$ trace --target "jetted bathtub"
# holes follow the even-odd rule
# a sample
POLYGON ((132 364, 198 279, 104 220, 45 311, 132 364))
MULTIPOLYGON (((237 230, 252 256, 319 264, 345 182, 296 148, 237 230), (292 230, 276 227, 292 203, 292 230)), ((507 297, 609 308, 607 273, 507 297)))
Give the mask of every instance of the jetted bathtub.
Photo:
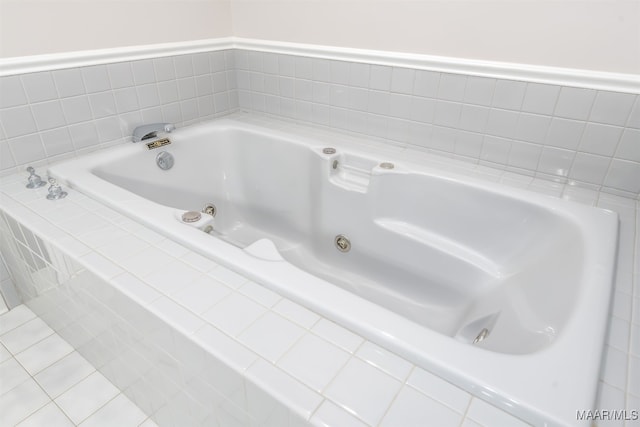
POLYGON ((615 213, 511 188, 447 170, 446 163, 404 151, 375 149, 353 138, 263 119, 257 120, 240 115, 182 128, 168 135, 171 144, 148 150, 147 141, 120 146, 52 166, 49 174, 166 235, 345 326, 472 393, 536 425, 577 425, 576 411, 593 408, 607 320, 616 253, 618 219, 615 213), (162 151, 172 154, 175 165, 166 171, 157 166, 156 157, 162 151), (199 211, 206 206, 215 206, 194 222, 186 223, 181 218, 186 211, 199 211))

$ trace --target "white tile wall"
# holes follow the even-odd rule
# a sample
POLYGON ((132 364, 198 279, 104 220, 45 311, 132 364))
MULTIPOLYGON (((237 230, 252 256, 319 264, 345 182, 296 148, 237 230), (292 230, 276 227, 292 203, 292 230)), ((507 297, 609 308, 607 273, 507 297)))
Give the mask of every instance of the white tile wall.
POLYGON ((144 60, 34 73, 0 78, 0 142, 1 152, 0 175, 23 169, 29 164, 44 163, 81 152, 126 141, 131 134, 134 127, 144 122, 168 121, 180 126, 224 114, 237 108, 237 97, 235 90, 234 60, 232 51, 215 52, 144 60))
MULTIPOLYGON (((186 249, 151 232, 103 206, 73 191, 45 220, 37 214, 42 211, 42 190, 28 191, 21 186, 24 176, 18 175, 5 180, 2 190, 12 195, 3 198, 5 236, 17 233, 13 245, 36 245, 35 250, 10 251, 12 261, 26 267, 39 260, 39 274, 21 273, 19 286, 33 308, 77 350, 67 354, 69 348, 54 340, 46 341, 52 334, 26 310, 15 309, 12 321, 4 325, 0 316, 0 334, 10 347, 23 347, 22 335, 35 337, 62 359, 33 376, 49 396, 63 403, 66 389, 90 375, 90 365, 70 370, 71 362, 80 352, 128 397, 161 425, 207 424, 211 422, 238 425, 264 424, 283 425, 394 425, 438 419, 438 425, 522 425, 520 421, 334 323, 221 266, 209 263, 186 249), (124 230, 129 234, 116 240, 123 247, 137 241, 135 252, 153 257, 165 256, 163 264, 198 276, 173 293, 149 279, 149 271, 115 265, 117 243, 92 241, 96 229, 124 230), (64 222, 62 212, 76 212, 75 220, 64 222), (81 265, 69 258, 72 252, 84 256, 81 265), (211 301, 195 303, 195 296, 212 295, 211 301), (62 230, 67 228, 77 234, 80 244, 62 230), (29 334, 10 333, 21 327, 29 334), (204 403, 214 402, 215 418, 210 407, 204 403), (19 216, 22 226, 11 219, 19 216)), ((638 369, 638 330, 637 263, 633 248, 639 245, 635 230, 640 221, 637 202, 630 199, 510 173, 479 169, 493 180, 619 211, 622 220, 619 267, 607 349, 599 396, 599 408, 631 408, 640 398, 635 386, 638 369)), ((39 369, 36 362, 24 362, 33 369, 39 369)), ((104 413, 117 412, 105 406, 104 413)), ((5 238, 2 250, 9 250, 5 238)), ((23 359, 29 360, 28 346, 23 359)))
POLYGON ((239 104, 242 109, 285 117, 385 139, 392 144, 408 144, 440 154, 519 173, 633 197, 638 197, 640 142, 640 107, 637 95, 508 80, 469 76, 353 62, 295 57, 270 53, 236 50, 239 104), (602 157, 585 165, 586 154, 602 157), (271 80, 269 87, 250 83, 271 80), (267 61, 273 65, 268 70, 259 65, 267 61))

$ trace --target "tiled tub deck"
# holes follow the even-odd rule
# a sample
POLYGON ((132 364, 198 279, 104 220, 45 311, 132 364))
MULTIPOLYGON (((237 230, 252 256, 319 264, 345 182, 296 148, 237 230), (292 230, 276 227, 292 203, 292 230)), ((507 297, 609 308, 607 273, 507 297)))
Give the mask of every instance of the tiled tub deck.
MULTIPOLYGON (((248 425, 409 426, 416 425, 469 426, 527 425, 515 418, 334 323, 135 222, 71 189, 68 198, 53 202, 45 199, 46 189, 30 190, 24 189, 25 173, 2 178, 0 182, 2 216, 2 248, 27 305, 134 403, 160 425, 248 425)), ((485 168, 468 164, 470 175, 617 211, 621 220, 619 257, 608 341, 601 377, 598 408, 616 410, 640 408, 640 336, 639 239, 635 230, 640 227, 639 201, 485 168)), ((625 425, 623 420, 600 425, 625 425)))

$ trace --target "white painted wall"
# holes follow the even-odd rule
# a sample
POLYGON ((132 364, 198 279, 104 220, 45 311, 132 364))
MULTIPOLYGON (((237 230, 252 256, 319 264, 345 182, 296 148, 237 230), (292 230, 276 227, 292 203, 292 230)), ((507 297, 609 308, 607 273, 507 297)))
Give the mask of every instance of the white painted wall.
POLYGON ((75 0, 0 0, 0 57, 9 57, 118 47, 225 37, 231 35, 230 0, 75 0))
POLYGON ((233 24, 233 35, 241 37, 336 46, 405 52, 475 59, 629 73, 640 73, 640 0, 634 0, 354 0, 231 0, 233 24))

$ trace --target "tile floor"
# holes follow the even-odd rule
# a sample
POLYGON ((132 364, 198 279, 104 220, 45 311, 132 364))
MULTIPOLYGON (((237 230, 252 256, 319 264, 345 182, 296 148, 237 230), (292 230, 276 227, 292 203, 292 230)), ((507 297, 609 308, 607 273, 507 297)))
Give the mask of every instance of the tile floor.
POLYGON ((29 309, 23 304, 0 316, 0 425, 4 427, 15 426, 43 426, 52 427, 75 426, 116 426, 120 427, 137 426, 151 427, 157 425, 78 353, 29 309))

